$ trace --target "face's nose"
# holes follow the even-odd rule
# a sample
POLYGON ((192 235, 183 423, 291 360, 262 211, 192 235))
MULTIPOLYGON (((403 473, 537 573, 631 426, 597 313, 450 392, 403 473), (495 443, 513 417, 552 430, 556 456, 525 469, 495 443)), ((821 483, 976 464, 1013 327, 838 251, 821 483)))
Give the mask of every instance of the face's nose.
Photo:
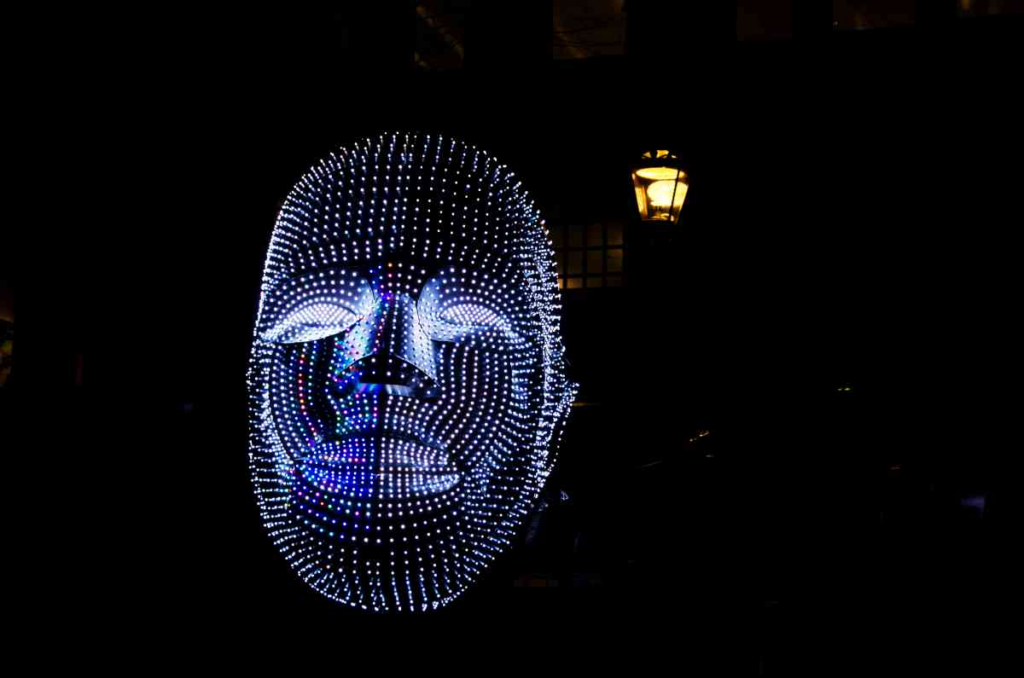
POLYGON ((418 315, 416 302, 409 294, 385 292, 376 300, 372 312, 345 336, 344 343, 346 358, 344 368, 338 377, 358 392, 371 392, 382 391, 397 395, 404 395, 428 398, 436 394, 437 374, 435 348, 418 315))

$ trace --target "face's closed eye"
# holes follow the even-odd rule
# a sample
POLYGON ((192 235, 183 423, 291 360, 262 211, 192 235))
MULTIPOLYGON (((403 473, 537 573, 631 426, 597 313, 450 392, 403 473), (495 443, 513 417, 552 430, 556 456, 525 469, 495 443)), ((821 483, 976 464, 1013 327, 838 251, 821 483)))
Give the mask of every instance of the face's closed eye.
POLYGON ((494 326, 501 322, 501 317, 494 311, 488 307, 478 303, 466 302, 455 304, 446 308, 439 314, 439 318, 444 322, 463 327, 473 328, 494 326))
POLYGON ((356 272, 336 269, 285 281, 266 293, 258 333, 259 340, 277 344, 291 344, 315 341, 339 334, 347 330, 371 312, 375 303, 375 296, 369 283, 356 272))
POLYGON ((272 343, 283 344, 302 343, 319 340, 345 331, 357 322, 362 316, 334 299, 309 303, 293 309, 283 318, 261 334, 261 340, 272 343))
POLYGON ((419 315, 429 327, 431 336, 435 341, 448 342, 495 332, 512 339, 516 338, 515 323, 522 313, 523 301, 511 293, 504 284, 477 271, 454 270, 442 273, 432 279, 424 286, 419 299, 419 315))

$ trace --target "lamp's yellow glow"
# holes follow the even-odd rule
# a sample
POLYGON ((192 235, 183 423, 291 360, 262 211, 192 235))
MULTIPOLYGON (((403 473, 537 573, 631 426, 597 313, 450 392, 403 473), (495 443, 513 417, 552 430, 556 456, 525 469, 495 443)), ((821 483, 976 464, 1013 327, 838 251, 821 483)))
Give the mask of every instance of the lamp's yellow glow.
POLYGON ((647 188, 647 192, 650 202, 653 206, 664 207, 671 207, 673 203, 673 196, 678 204, 682 204, 685 198, 687 187, 686 183, 669 180, 660 180, 653 183, 647 188))
POLYGON ((667 167, 649 167, 636 170, 636 174, 642 178, 652 180, 675 180, 677 176, 681 179, 685 178, 686 174, 675 169, 667 167))
POLYGON ((686 173, 679 168, 677 156, 667 151, 646 151, 642 157, 642 163, 649 166, 634 168, 632 175, 638 209, 641 219, 646 222, 658 222, 677 223, 688 191, 689 179, 686 173))

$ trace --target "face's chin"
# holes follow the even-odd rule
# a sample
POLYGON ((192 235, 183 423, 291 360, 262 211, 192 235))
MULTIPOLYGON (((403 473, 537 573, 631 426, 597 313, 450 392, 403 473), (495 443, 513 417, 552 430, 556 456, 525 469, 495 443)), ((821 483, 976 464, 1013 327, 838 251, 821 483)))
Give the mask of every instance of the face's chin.
POLYGON ((372 500, 396 500, 432 497, 452 490, 461 481, 462 473, 444 450, 403 433, 383 431, 370 433, 350 434, 339 439, 320 443, 296 465, 308 483, 324 492, 353 499, 372 500))

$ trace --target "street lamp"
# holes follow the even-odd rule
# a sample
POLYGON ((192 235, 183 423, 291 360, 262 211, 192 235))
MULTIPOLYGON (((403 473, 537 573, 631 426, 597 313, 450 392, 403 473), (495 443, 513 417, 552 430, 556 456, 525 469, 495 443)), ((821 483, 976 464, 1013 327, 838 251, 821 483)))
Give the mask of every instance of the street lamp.
POLYGON ((643 221, 676 224, 688 190, 689 177, 682 169, 677 155, 666 150, 645 151, 638 164, 632 171, 632 175, 639 212, 643 221))

